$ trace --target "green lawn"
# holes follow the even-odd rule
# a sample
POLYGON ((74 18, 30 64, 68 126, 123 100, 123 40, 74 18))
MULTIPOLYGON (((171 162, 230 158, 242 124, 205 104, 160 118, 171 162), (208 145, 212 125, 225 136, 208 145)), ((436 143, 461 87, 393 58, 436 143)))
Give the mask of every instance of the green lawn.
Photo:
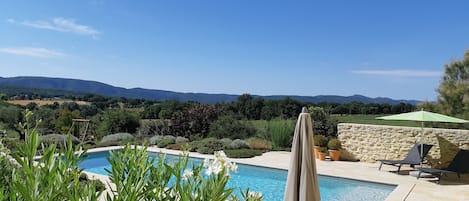
POLYGON ((420 123, 416 122, 406 121, 399 121, 379 120, 375 119, 376 117, 385 116, 387 115, 346 115, 338 116, 340 115, 335 115, 331 118, 338 120, 339 123, 350 123, 365 124, 380 125, 401 126, 420 127, 420 123))
MULTIPOLYGON (((381 125, 400 126, 419 127, 421 126, 419 122, 405 121, 397 121, 383 120, 379 120, 375 119, 376 117, 385 116, 387 115, 341 115, 343 116, 338 115, 334 115, 330 117, 337 120, 338 120, 339 123, 353 123, 362 124, 381 125)), ((469 129, 469 124, 458 124, 444 123, 426 122, 424 127, 431 128, 443 128, 464 129, 469 129)))

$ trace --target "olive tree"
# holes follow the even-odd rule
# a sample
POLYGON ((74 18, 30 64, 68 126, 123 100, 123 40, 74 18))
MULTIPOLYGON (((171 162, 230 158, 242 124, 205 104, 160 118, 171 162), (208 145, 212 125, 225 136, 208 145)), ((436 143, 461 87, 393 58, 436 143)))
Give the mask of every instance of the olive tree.
POLYGON ((445 72, 440 83, 440 85, 437 91, 439 93, 437 105, 438 109, 443 113, 464 118, 469 118, 469 49, 465 54, 462 60, 458 61, 454 61, 449 64, 445 65, 445 72))

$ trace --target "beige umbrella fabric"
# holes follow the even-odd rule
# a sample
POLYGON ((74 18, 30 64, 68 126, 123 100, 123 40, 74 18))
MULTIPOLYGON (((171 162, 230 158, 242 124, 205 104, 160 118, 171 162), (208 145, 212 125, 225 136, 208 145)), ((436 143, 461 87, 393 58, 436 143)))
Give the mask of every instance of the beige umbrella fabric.
POLYGON ((302 112, 299 116, 295 129, 291 152, 291 156, 284 198, 284 201, 320 201, 319 184, 317 178, 316 162, 313 151, 313 140, 312 121, 310 115, 304 107, 302 112))

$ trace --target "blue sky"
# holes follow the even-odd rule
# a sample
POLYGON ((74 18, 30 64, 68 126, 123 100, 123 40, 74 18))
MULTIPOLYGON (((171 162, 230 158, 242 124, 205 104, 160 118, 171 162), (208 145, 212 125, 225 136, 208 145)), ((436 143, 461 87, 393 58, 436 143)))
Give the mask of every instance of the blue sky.
POLYGON ((400 99, 436 100, 437 94, 435 90, 439 84, 444 64, 460 58, 469 47, 469 14, 467 1, 318 1, 234 0, 111 1, 105 0, 61 1, 36 1, 6 0, 0 8, 0 76, 5 77, 29 75, 74 78, 99 81, 118 86, 129 88, 138 87, 188 92, 226 93, 235 94, 247 93, 263 95, 349 95, 358 94, 374 97, 388 97, 400 99))

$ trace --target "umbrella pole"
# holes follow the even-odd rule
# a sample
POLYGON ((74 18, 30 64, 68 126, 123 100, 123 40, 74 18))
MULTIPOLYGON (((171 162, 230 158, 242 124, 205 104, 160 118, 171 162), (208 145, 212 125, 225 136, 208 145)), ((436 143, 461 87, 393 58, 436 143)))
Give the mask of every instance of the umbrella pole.
POLYGON ((420 150, 420 167, 422 167, 423 157, 422 159, 424 147, 423 143, 424 127, 424 123, 422 120, 421 125, 421 130, 420 145, 421 145, 420 150))

